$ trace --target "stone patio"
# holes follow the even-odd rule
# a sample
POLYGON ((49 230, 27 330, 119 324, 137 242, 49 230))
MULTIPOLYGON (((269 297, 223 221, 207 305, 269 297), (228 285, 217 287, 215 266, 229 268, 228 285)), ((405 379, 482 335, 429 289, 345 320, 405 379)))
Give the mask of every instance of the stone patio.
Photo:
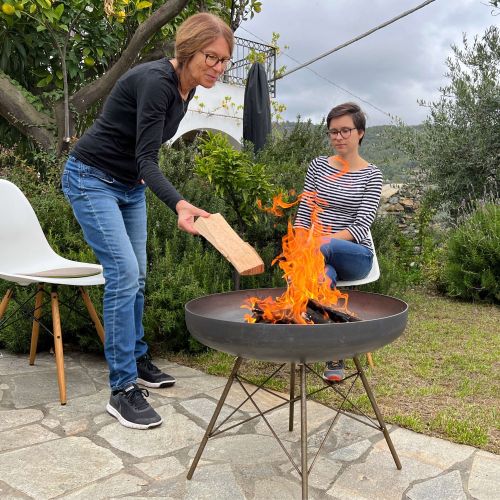
MULTIPOLYGON (((59 404, 54 361, 49 353, 38 354, 35 366, 29 366, 27 357, 0 352, 0 499, 7 499, 146 499, 237 500, 301 499, 301 487, 298 475, 263 421, 257 418, 208 441, 192 480, 188 482, 186 475, 226 380, 157 358, 155 363, 177 378, 177 384, 169 389, 150 390, 150 401, 165 420, 157 429, 141 431, 124 428, 104 410, 109 396, 106 365, 101 357, 69 352, 65 356, 68 398, 66 407, 59 404)), ((500 499, 500 457, 477 449, 418 434, 393 426, 388 429, 403 466, 402 470, 397 470, 382 433, 345 416, 341 416, 313 468, 309 480, 309 498, 349 500, 401 499, 422 500, 500 499)), ((330 424, 333 413, 320 404, 308 402, 309 448, 312 457, 330 424)), ((300 426, 298 421, 293 432, 288 432, 287 409, 283 408, 269 414, 269 419, 288 450, 300 464, 300 426)), ((247 403, 231 417, 231 421, 240 421, 252 415, 253 407, 247 403)), ((281 401, 264 392, 258 400, 264 409, 281 401)), ((235 386, 228 399, 229 405, 238 406, 243 392, 235 386)), ((232 411, 231 406, 224 406, 223 417, 232 411)), ((300 418, 297 404, 296 419, 300 418)))

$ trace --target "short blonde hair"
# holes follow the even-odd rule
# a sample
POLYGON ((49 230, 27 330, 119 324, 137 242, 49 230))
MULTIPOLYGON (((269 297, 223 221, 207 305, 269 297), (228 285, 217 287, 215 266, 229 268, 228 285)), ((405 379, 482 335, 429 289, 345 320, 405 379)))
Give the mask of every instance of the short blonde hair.
POLYGON ((228 25, 219 17, 209 13, 198 13, 186 19, 179 27, 176 34, 175 47, 175 57, 181 67, 184 65, 199 51, 221 36, 226 40, 231 56, 234 45, 234 36, 232 31, 228 25))

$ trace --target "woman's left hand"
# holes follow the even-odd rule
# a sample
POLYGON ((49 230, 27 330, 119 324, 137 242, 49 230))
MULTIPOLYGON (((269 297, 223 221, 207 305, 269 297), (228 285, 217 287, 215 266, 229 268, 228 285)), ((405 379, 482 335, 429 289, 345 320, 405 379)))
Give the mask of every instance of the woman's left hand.
POLYGON ((178 227, 179 229, 189 233, 195 235, 199 234, 194 225, 193 226, 195 217, 199 216, 204 217, 209 217, 211 214, 202 209, 198 208, 184 200, 180 200, 176 205, 176 209, 178 216, 178 227))

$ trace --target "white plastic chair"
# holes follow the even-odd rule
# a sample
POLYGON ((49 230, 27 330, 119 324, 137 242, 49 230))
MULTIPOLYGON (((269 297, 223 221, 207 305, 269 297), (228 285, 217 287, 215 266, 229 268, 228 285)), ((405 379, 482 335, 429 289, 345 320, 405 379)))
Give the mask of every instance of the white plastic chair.
MULTIPOLYGON (((380 275, 380 271, 378 261, 372 236, 369 230, 368 236, 370 240, 373 251, 373 256, 372 267, 368 275, 361 279, 357 280, 343 281, 339 280, 336 284, 337 288, 347 287, 360 285, 370 283, 375 281, 379 279, 380 275)), ((367 359, 369 366, 373 368, 374 365, 371 353, 367 353, 367 359)))
MULTIPOLYGON (((77 287, 102 342, 104 342, 104 330, 89 296, 84 287, 104 284, 104 278, 102 274, 102 266, 65 259, 53 251, 46 239, 37 217, 28 200, 17 186, 6 180, 0 178, 0 278, 23 286, 37 284, 37 289, 33 295, 35 299, 35 305, 32 316, 33 320, 29 361, 30 365, 34 365, 44 296, 44 284, 51 284, 51 293, 52 331, 54 339, 54 349, 61 405, 66 403, 66 388, 64 368, 62 335, 59 310, 58 285, 68 285, 77 287)), ((8 289, 0 304, 0 330, 2 327, 2 318, 14 293, 14 287, 8 289)))

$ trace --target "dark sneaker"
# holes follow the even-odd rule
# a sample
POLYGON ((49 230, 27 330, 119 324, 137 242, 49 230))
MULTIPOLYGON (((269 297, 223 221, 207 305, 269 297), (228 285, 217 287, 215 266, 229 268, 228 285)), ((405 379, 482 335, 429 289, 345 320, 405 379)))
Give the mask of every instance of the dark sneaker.
POLYGON ((325 369, 323 373, 323 379, 330 382, 339 382, 343 380, 345 375, 344 373, 345 365, 343 359, 338 361, 328 361, 326 364, 325 369))
POLYGON ((138 375, 137 382, 144 386, 152 388, 158 388, 171 386, 176 382, 175 378, 163 372, 152 363, 150 354, 147 353, 137 360, 137 367, 138 375))
POLYGON ((162 423, 162 419, 144 398, 150 395, 147 390, 139 388, 136 384, 130 384, 124 389, 111 394, 110 400, 105 409, 120 422, 123 426, 138 429, 147 429, 153 427, 158 426, 162 423))

